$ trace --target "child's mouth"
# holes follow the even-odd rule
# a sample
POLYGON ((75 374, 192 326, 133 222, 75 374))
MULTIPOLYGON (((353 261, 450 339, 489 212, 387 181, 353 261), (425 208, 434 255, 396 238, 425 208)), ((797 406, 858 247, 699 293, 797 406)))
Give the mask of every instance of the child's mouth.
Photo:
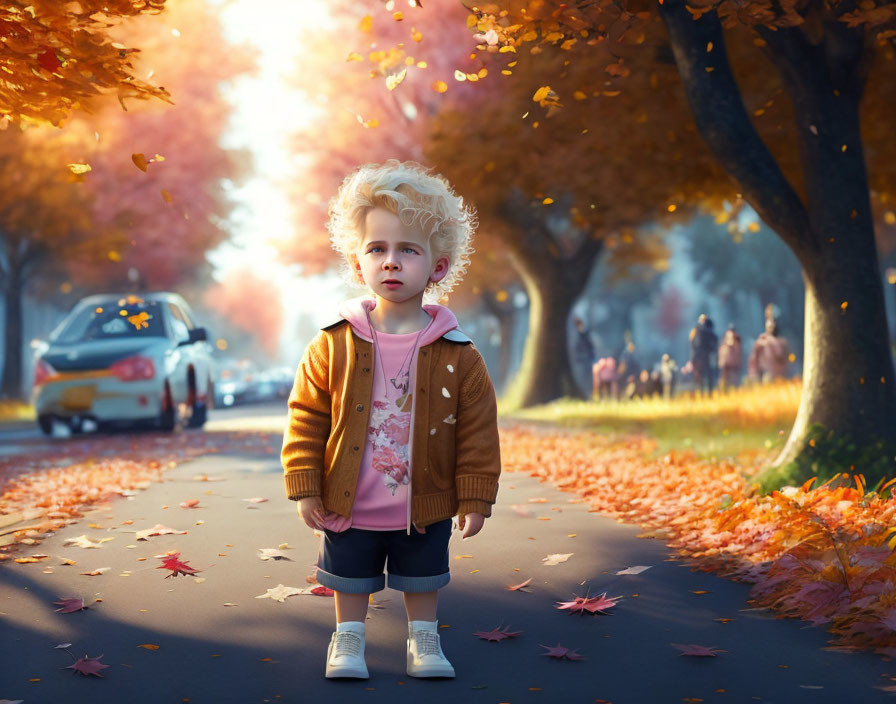
POLYGON ((385 280, 384 285, 391 290, 396 288, 402 285, 402 283, 397 281, 386 281, 385 280))

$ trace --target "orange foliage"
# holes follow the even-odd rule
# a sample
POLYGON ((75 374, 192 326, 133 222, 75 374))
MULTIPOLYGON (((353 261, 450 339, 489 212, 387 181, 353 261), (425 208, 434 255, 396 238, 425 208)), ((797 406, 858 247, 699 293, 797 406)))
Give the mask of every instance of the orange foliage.
POLYGON ((108 31, 115 21, 146 13, 157 14, 163 10, 165 0, 138 2, 131 0, 80 0, 77 4, 52 0, 33 0, 29 2, 5 2, 0 5, 0 36, 4 45, 0 60, 3 78, 0 94, 0 126, 27 121, 38 121, 60 126, 73 110, 89 108, 93 99, 104 93, 116 92, 123 108, 125 98, 169 98, 166 90, 136 78, 132 59, 137 50, 113 41, 108 31))
POLYGON ((755 459, 745 468, 728 462, 701 461, 691 453, 671 452, 656 460, 649 457, 656 443, 640 435, 614 441, 589 432, 574 432, 515 424, 501 429, 502 460, 506 470, 525 472, 586 498, 592 510, 651 529, 651 537, 661 537, 694 567, 753 584, 750 601, 788 616, 828 624, 836 645, 849 648, 868 648, 891 656, 896 654, 896 556, 890 543, 896 511, 896 491, 890 486, 885 495, 867 494, 860 478, 855 486, 830 484, 811 490, 811 481, 798 488, 787 488, 763 498, 753 491, 749 481, 762 463, 755 459))

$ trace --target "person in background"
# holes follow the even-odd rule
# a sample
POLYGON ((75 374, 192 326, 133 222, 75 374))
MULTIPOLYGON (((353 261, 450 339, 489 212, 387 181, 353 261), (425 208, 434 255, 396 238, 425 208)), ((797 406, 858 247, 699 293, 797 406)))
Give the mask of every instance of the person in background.
POLYGON ((790 357, 789 345, 786 339, 778 334, 778 327, 776 319, 768 315, 765 321, 765 331, 760 334, 755 342, 748 360, 748 374, 751 380, 767 383, 775 379, 784 378, 787 374, 790 357))
POLYGON ((696 391, 705 391, 711 395, 715 384, 715 377, 718 339, 712 321, 705 314, 701 314, 698 319, 698 323, 692 330, 690 334, 690 361, 693 371, 696 391))
POLYGON ((617 367, 617 379, 625 380, 625 383, 620 385, 619 391, 627 398, 631 398, 627 391, 629 383, 629 377, 631 377, 631 382, 637 380, 641 369, 640 365, 635 355, 635 344, 629 339, 620 355, 617 367))
POLYGON ((723 339, 718 351, 718 360, 720 372, 720 386, 722 390, 739 386, 742 357, 742 347, 741 340, 732 323, 724 334, 723 339))
POLYGON ((617 396, 616 383, 617 379, 616 364, 614 357, 603 357, 596 362, 593 367, 593 394, 600 400, 615 398, 617 396))
POLYGON ((677 365, 668 353, 662 355, 661 361, 659 367, 659 375, 662 386, 662 394, 664 399, 668 400, 674 397, 678 371, 677 365))
POLYGON ((596 357, 593 343, 590 334, 581 318, 577 316, 574 319, 575 328, 573 344, 573 373, 576 381, 583 389, 593 385, 589 381, 592 376, 592 372, 596 357))

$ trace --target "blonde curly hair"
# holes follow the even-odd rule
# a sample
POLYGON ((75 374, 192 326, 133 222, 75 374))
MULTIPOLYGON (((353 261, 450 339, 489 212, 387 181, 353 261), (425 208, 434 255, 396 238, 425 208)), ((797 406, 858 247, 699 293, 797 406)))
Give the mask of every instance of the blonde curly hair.
POLYGON ((424 300, 434 302, 446 297, 462 279, 470 263, 471 240, 478 223, 475 210, 456 194, 445 178, 416 162, 391 159, 381 164, 371 163, 360 166, 346 177, 329 204, 327 226, 333 248, 343 256, 342 274, 350 283, 363 286, 363 282, 353 268, 351 259, 363 239, 366 216, 371 209, 381 207, 395 214, 406 227, 417 225, 428 240, 434 261, 443 255, 449 258, 449 271, 441 281, 429 283, 424 293, 424 300))

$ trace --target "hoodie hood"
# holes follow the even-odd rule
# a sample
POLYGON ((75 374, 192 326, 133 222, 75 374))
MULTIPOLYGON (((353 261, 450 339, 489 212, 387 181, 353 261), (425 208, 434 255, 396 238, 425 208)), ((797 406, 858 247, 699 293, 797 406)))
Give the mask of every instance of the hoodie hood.
MULTIPOLYGON (((350 323, 354 332, 361 338, 369 342, 374 342, 370 325, 368 319, 368 312, 376 307, 376 300, 368 297, 361 297, 345 301, 338 310, 338 314, 350 323)), ((447 307, 436 304, 426 304, 421 307, 432 317, 432 321, 424 331, 419 341, 419 346, 427 345, 442 337, 445 333, 458 327, 458 322, 452 311, 447 307)))

